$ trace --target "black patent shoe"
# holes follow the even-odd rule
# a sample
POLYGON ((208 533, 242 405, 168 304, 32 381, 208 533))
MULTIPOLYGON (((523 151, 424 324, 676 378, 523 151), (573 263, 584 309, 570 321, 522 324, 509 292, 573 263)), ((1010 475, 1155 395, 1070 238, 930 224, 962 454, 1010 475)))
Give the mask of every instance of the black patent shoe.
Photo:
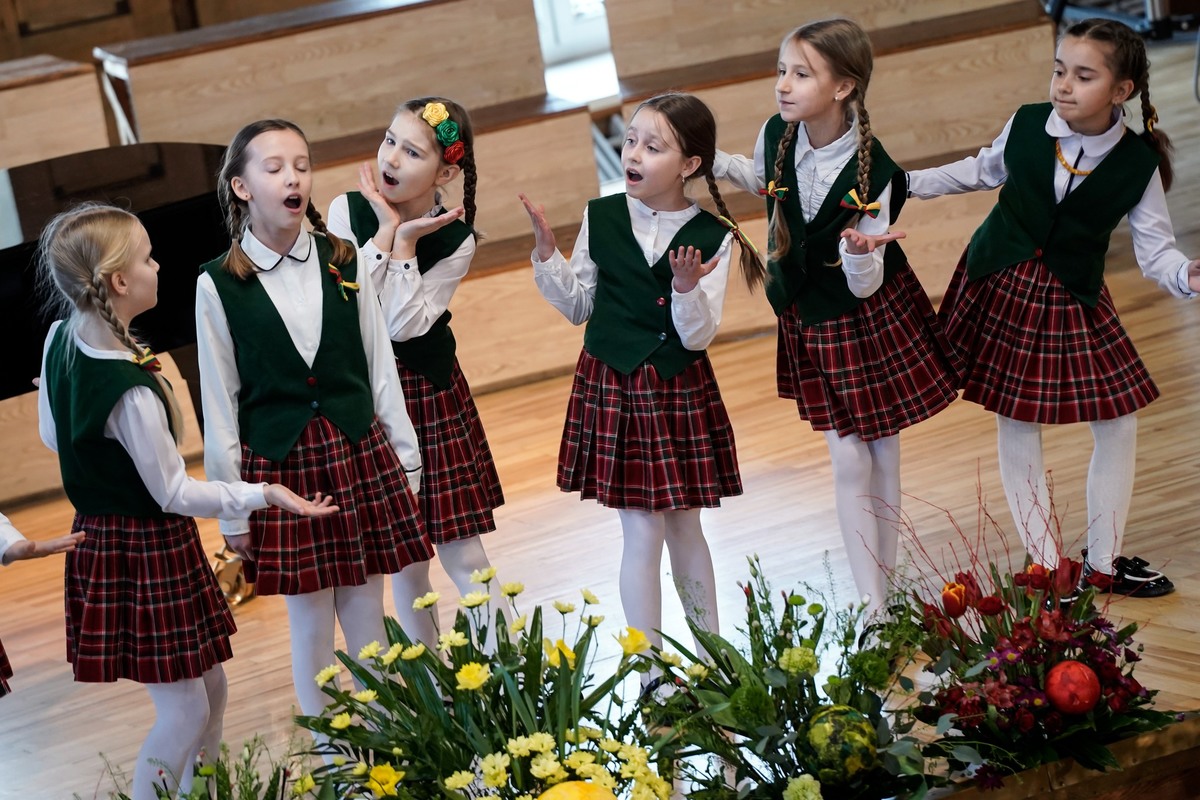
POLYGON ((1150 569, 1144 559, 1119 556, 1113 560, 1114 574, 1110 575, 1094 570, 1085 559, 1081 580, 1081 585, 1095 586, 1099 591, 1133 597, 1148 598, 1159 597, 1172 593, 1175 588, 1173 582, 1159 571, 1150 569))

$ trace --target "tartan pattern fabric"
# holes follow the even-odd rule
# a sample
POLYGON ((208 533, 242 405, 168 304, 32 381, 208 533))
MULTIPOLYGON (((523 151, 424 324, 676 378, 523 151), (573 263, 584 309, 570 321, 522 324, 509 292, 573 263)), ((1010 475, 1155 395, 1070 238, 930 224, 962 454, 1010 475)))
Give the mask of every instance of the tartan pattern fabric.
POLYGON ((815 431, 835 430, 840 437, 854 433, 865 442, 893 435, 945 409, 956 397, 957 368, 947 341, 928 298, 911 267, 905 264, 892 279, 856 308, 830 320, 807 325, 801 323, 794 303, 778 318, 777 381, 779 396, 796 400, 800 417, 809 421, 815 431))
POLYGON ((13 672, 3 647, 3 643, 0 641, 0 698, 11 692, 11 689, 6 679, 13 677, 13 672))
POLYGON ((965 255, 952 279, 940 312, 950 341, 965 364, 962 385, 964 399, 983 405, 989 411, 1017 420, 1047 424, 1059 424, 1110 419, 1130 414, 1152 402, 1160 394, 1121 323, 1106 284, 1094 309, 1078 301, 1039 260, 1029 260, 974 281, 966 280, 965 255))
POLYGON ((451 371, 449 388, 440 391, 428 378, 396 361, 408 413, 417 432, 423 466, 421 485, 418 501, 426 532, 435 546, 495 530, 493 510, 503 504, 504 500, 499 478, 486 436, 468 384, 455 358, 451 371))
POLYGON ((300 517, 274 507, 254 512, 250 518, 250 529, 256 560, 247 569, 247 579, 255 582, 257 594, 303 594, 333 587, 363 585, 370 574, 393 574, 409 564, 430 559, 433 551, 397 455, 376 420, 362 440, 354 444, 326 418, 318 414, 308 424, 283 462, 273 462, 252 452, 243 444, 243 478, 250 482, 281 483, 301 495, 310 498, 318 492, 331 495, 341 510, 332 516, 315 518, 300 517))
POLYGON ((706 354, 670 380, 661 379, 651 364, 644 363, 626 377, 585 351, 580 356, 569 402, 559 457, 558 487, 613 508, 658 511, 720 506, 720 498, 742 494, 732 427, 706 354))
POLYGON ((194 520, 189 517, 142 518, 113 515, 76 515, 72 529, 88 533, 75 550, 66 554, 65 573, 66 651, 76 682, 110 682, 125 678, 141 683, 166 683, 201 677, 209 668, 232 657, 229 638, 236 630, 235 622, 204 554, 194 520))

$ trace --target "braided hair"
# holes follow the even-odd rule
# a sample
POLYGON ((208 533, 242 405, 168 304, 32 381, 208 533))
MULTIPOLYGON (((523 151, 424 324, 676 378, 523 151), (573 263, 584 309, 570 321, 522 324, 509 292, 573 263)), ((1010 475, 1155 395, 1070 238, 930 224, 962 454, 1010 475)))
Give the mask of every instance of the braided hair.
MULTIPOLYGON (((460 104, 442 97, 431 96, 417 98, 404 102, 397 111, 406 110, 420 117, 429 103, 440 103, 445 109, 449 118, 457 127, 458 141, 462 142, 463 152, 455 163, 463 171, 463 195, 464 221, 475 233, 477 239, 482 238, 474 229, 477 206, 475 198, 478 181, 474 143, 473 126, 468 112, 460 104)), ((435 135, 434 140, 441 152, 443 163, 448 164, 446 153, 451 145, 442 145, 435 135)), ((436 130, 431 127, 431 134, 436 130)))

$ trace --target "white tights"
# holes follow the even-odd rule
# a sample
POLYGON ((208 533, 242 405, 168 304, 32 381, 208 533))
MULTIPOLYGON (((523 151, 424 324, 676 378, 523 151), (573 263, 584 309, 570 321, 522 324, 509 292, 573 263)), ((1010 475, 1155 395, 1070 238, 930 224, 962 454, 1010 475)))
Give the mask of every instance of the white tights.
MULTIPOLYGON (((668 551, 675 587, 687 618, 704 630, 718 632, 718 612, 712 559, 701 525, 699 509, 656 512, 623 509, 619 512, 624 540, 620 577, 620 593, 627 624, 642 631, 654 646, 662 647, 662 613, 661 558, 664 543, 668 551)), ((698 640, 695 644, 697 655, 705 652, 698 640)))
MULTIPOLYGON (((398 619, 403 629, 412 639, 433 647, 437 641, 436 606, 427 609, 413 610, 413 600, 433 590, 430 578, 430 561, 413 563, 391 577, 394 603, 398 619)), ((470 577, 473 572, 485 569, 491 566, 479 535, 437 545, 437 557, 461 595, 481 590, 481 586, 471 583, 470 577)), ((498 608, 508 620, 508 609, 493 590, 493 613, 498 608)), ((494 646, 494 625, 489 625, 485 649, 491 651, 494 646)))
POLYGON ((222 666, 217 663, 199 678, 182 680, 170 683, 145 684, 155 707, 155 721, 138 754, 134 772, 132 800, 155 800, 155 785, 163 781, 172 787, 176 781, 185 792, 192 785, 192 762, 202 750, 207 761, 215 758, 221 740, 223 717, 227 699, 227 682, 222 666))
POLYGON ((887 598, 889 575, 896 567, 899 530, 899 513, 901 498, 899 437, 895 435, 865 442, 855 434, 839 436, 836 431, 825 431, 825 437, 832 461, 836 510, 844 544, 857 591, 870 599, 867 606, 868 615, 881 607, 887 598))
MULTIPOLYGON (((1088 563, 1099 572, 1112 573, 1112 560, 1120 551, 1132 496, 1136 453, 1136 417, 1132 414, 1113 419, 1088 423, 1095 443, 1087 477, 1088 534, 1088 563)), ((1034 561, 1054 569, 1058 564, 1059 547, 1050 510, 1050 502, 1045 472, 1040 424, 1015 420, 997 415, 998 451, 1001 475, 1010 508, 1025 547, 1034 561)))

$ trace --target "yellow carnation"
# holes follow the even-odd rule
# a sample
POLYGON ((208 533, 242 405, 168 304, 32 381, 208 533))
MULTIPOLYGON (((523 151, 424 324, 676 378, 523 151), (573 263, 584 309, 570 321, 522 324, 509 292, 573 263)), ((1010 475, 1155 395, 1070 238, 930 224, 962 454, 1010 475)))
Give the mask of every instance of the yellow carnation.
POLYGON ((365 660, 373 658, 381 652, 381 644, 377 641, 373 641, 361 648, 358 655, 358 660, 365 660))
POLYGON ((511 762, 510 757, 504 753, 491 753, 483 758, 480 766, 485 785, 491 788, 498 788, 505 785, 508 780, 508 768, 511 762))
POLYGON ((357 701, 364 704, 374 702, 378 697, 376 690, 366 689, 355 693, 351 696, 357 701))
POLYGON ((679 654, 672 652, 662 651, 659 655, 661 661, 674 667, 680 667, 682 664, 682 658, 679 654))
POLYGON ((336 730, 342 730, 350 726, 351 722, 351 717, 349 713, 343 712, 334 716, 330 723, 331 727, 336 730))
POLYGON ((552 735, 546 732, 539 731, 529 735, 529 748, 532 752, 539 753, 545 753, 554 749, 556 745, 555 739, 552 735))
POLYGON ((528 757, 532 752, 529 738, 525 736, 518 736, 508 741, 505 747, 506 751, 513 756, 518 757, 528 757))
POLYGON ((466 637, 461 631, 456 630, 446 633, 439 636, 437 648, 442 652, 446 652, 451 648, 465 646, 468 642, 466 637))
POLYGON ((337 664, 328 666, 320 671, 315 677, 315 681, 319 686, 323 686, 335 678, 341 670, 337 664))
POLYGON ((519 633, 524 630, 527 622, 527 615, 520 615, 514 619, 509 627, 510 632, 515 633, 519 633))
POLYGON ((573 770, 578 771, 581 766, 594 763, 596 758, 594 753, 583 750, 576 750, 564 759, 565 766, 573 770))
POLYGON ((465 608, 474 608, 487 603, 491 599, 490 594, 485 591, 474 591, 460 598, 459 603, 465 608))
POLYGON ((440 598, 440 593, 431 591, 420 597, 416 598, 413 602, 412 606, 414 610, 420 610, 428 608, 435 605, 440 598))
POLYGON ((558 612, 565 615, 574 612, 576 607, 573 603, 569 603, 564 601, 554 601, 553 606, 558 612))
POLYGON ((685 672, 688 677, 694 681, 700 681, 707 677, 709 673, 709 669, 706 665, 699 663, 693 663, 686 668, 685 672))
POLYGON ((427 650, 423 643, 417 643, 404 648, 400 657, 404 660, 409 661, 417 659, 427 650))
POLYGON ((369 769, 368 765, 364 762, 359 761, 352 770, 352 775, 357 776, 366 775, 369 769))
POLYGON ((302 777, 298 779, 292 788, 292 794, 298 797, 315 788, 315 782, 311 774, 305 773, 302 777))
POLYGON ((525 589, 525 585, 521 582, 509 582, 501 584, 501 593, 507 597, 514 597, 522 593, 525 589))
POLYGON ((581 592, 585 604, 598 604, 599 602, 597 596, 588 589, 584 588, 581 592))
POLYGON ((641 631, 632 627, 627 627, 625 635, 615 637, 620 644, 626 657, 630 657, 645 652, 650 648, 650 644, 645 634, 641 631))
POLYGON ((496 574, 496 567, 486 567, 488 568, 473 571, 470 576, 470 583, 486 584, 493 580, 496 574))
POLYGON ((401 643, 397 643, 392 645, 380 658, 381 663, 386 666, 390 666, 401 654, 405 646, 401 643))
POLYGON ((601 624, 606 617, 603 615, 590 615, 583 619, 588 626, 588 627, 595 628, 601 624))
POLYGON ((535 756, 531 761, 529 767, 531 776, 552 783, 562 781, 568 776, 555 755, 550 752, 543 752, 535 756))
POLYGON ((461 770, 454 773, 444 780, 444 784, 448 790, 460 790, 469 786, 474 782, 475 776, 473 772, 465 770, 461 770))
POLYGON ((486 665, 475 662, 471 662, 463 666, 455 675, 458 681, 456 689, 475 690, 479 689, 486 683, 490 676, 490 668, 486 665))

